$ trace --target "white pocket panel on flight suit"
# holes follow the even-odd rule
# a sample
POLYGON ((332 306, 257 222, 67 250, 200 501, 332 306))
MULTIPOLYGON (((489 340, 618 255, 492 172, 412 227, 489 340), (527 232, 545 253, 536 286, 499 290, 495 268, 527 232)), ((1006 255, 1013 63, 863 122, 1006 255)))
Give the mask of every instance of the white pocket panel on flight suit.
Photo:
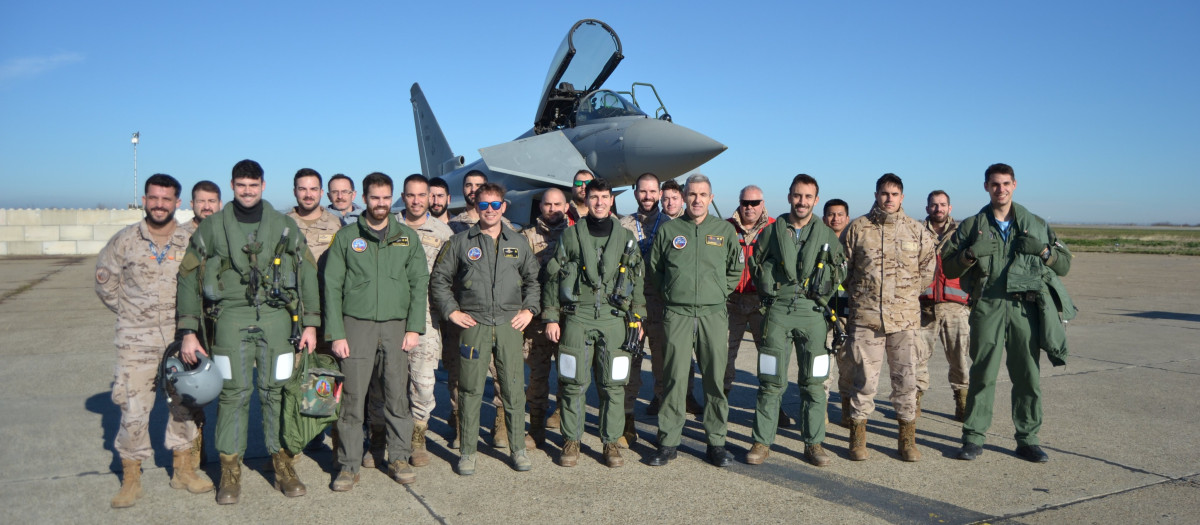
POLYGON ((814 358, 812 370, 813 377, 826 377, 829 372, 829 365, 830 361, 828 353, 814 358))
POLYGON ((613 359, 611 371, 611 379, 614 381, 622 381, 628 378, 630 370, 630 357, 626 356, 618 356, 613 359))
POLYGON ((574 379, 576 378, 577 366, 576 356, 564 353, 560 353, 558 366, 560 375, 565 378, 574 379))
POLYGON ((222 355, 215 355, 212 359, 213 363, 218 369, 223 380, 232 380, 232 373, 230 359, 228 356, 222 355))
POLYGON ((772 376, 777 375, 777 358, 774 356, 766 354, 760 354, 759 359, 759 374, 762 375, 772 376))
POLYGON ((275 381, 283 381, 288 379, 291 377, 295 364, 295 357, 293 352, 288 352, 277 356, 275 366, 274 375, 275 381))

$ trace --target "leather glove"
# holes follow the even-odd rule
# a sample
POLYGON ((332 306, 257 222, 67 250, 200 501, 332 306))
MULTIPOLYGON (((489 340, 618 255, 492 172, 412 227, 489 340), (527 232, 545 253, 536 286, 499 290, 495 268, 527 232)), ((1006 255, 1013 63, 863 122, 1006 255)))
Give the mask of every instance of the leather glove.
POLYGON ((976 260, 981 257, 995 254, 999 252, 999 242, 995 237, 981 232, 977 237, 975 241, 964 253, 967 259, 976 260))
POLYGON ((1023 254, 1034 255, 1040 256, 1047 249, 1047 244, 1033 236, 1023 233, 1016 238, 1014 243, 1016 251, 1023 254))

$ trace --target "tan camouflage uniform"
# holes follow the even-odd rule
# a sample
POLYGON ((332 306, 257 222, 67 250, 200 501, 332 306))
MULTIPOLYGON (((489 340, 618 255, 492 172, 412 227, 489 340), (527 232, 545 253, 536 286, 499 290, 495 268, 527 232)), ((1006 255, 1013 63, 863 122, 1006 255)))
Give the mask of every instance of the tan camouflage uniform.
MULTIPOLYGON (((664 325, 665 303, 657 288, 647 282, 644 288, 647 316, 642 323, 645 340, 644 344, 648 345, 651 362, 654 398, 661 401, 664 387, 663 376, 663 359, 665 355, 666 334, 664 325)), ((646 259, 654 238, 661 229, 671 218, 656 207, 650 214, 643 213, 639 208, 638 212, 620 218, 620 225, 633 232, 646 259)), ((643 383, 641 375, 641 359, 633 365, 631 374, 625 390, 625 414, 632 414, 643 383)), ((693 381, 689 380, 686 395, 691 398, 693 381)))
MULTIPOLYGON (((535 321, 524 329, 524 359, 530 370, 530 376, 525 396, 531 413, 545 414, 549 404, 549 382, 551 362, 557 351, 558 345, 548 340, 545 334, 545 324, 535 321)), ((539 216, 533 226, 523 229, 521 233, 529 243, 540 267, 544 269, 555 253, 560 237, 570 223, 565 218, 557 224, 552 226, 545 223, 539 216)))
POLYGON ((918 297, 932 281, 936 265, 934 240, 921 223, 907 216, 902 208, 888 215, 876 207, 867 215, 857 218, 846 228, 845 241, 849 273, 845 287, 850 297, 849 344, 854 366, 854 393, 851 400, 852 419, 866 419, 874 410, 874 400, 883 360, 887 358, 892 386, 890 399, 898 420, 911 421, 915 419, 917 389, 915 375, 918 330, 920 326, 920 307, 918 297))
MULTIPOLYGON (((150 413, 155 402, 156 388, 154 381, 165 348, 174 340, 175 328, 176 275, 190 237, 188 230, 177 226, 165 247, 155 247, 146 222, 142 220, 121 230, 111 238, 98 257, 95 276, 95 290, 101 301, 117 315, 115 343, 117 354, 111 400, 121 408, 121 420, 114 447, 123 460, 144 460, 152 455, 149 430, 150 413)), ((165 436, 165 446, 172 451, 190 449, 198 435, 197 421, 203 419, 203 411, 182 406, 177 400, 168 406, 169 414, 165 436)))
MULTIPOLYGON (((922 317, 919 341, 916 375, 918 390, 927 391, 929 384, 928 362, 940 340, 949 366, 948 379, 954 391, 967 390, 969 382, 970 351, 970 333, 969 320, 970 308, 966 305, 953 302, 932 302, 922 301, 922 317)), ((947 223, 944 231, 939 237, 927 218, 923 223, 928 233, 936 239, 938 253, 948 242, 959 225, 951 218, 947 218, 947 223)))
POLYGON ((340 219, 323 206, 319 206, 321 216, 311 221, 302 219, 294 208, 285 215, 293 218, 303 233, 314 258, 318 263, 319 267, 323 267, 322 257, 331 244, 334 236, 342 226, 340 219))
MULTIPOLYGON (((427 422, 436 406, 434 391, 436 381, 435 374, 442 351, 442 339, 440 330, 429 310, 429 301, 427 301, 425 333, 420 336, 418 346, 409 351, 409 394, 413 420, 419 423, 427 422)), ((432 271, 433 265, 442 246, 454 234, 448 225, 427 215, 423 224, 419 226, 414 226, 404 221, 404 215, 399 214, 400 221, 414 229, 418 234, 425 252, 428 271, 432 271)))

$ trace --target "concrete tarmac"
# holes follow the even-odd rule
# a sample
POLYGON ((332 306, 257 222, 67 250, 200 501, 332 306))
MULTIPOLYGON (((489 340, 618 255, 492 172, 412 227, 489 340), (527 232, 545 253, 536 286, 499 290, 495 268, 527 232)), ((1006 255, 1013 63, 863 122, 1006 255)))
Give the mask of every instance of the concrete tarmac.
MULTIPOLYGON (((657 420, 642 413, 651 388, 648 361, 643 372, 647 380, 638 406, 639 436, 623 468, 607 469, 601 462, 595 409, 590 412, 580 465, 566 469, 553 464, 562 436, 550 430, 551 447, 531 453, 533 471, 519 474, 508 467, 507 452, 490 448, 490 433, 483 431, 477 474, 462 478, 453 472, 458 453, 446 447, 448 396, 440 370, 430 448, 436 460, 418 471, 417 483, 406 487, 394 483, 381 471, 363 471, 361 483, 349 493, 332 493, 327 487, 337 470, 326 447, 297 462, 298 475, 308 486, 308 495, 290 500, 274 490, 258 425, 252 424, 240 504, 216 506, 213 493, 194 495, 168 487, 171 456, 162 446, 166 412, 161 399, 152 416, 153 460, 144 464, 145 497, 130 509, 112 510, 108 503, 119 488, 119 461, 111 448, 120 413, 111 401, 114 315, 101 305, 92 288, 95 257, 0 257, 0 385, 4 385, 0 414, 0 504, 8 523, 306 522, 311 523, 896 523, 1195 523, 1200 520, 1200 418, 1196 382, 1200 373, 1200 257, 1079 253, 1066 283, 1081 311, 1068 330, 1072 358, 1065 367, 1053 368, 1043 359, 1042 384, 1046 417, 1040 436, 1051 462, 1034 465, 1015 457, 1006 373, 1002 370, 996 408, 984 455, 972 463, 953 459, 961 438, 940 349, 930 361, 931 381, 916 434, 923 461, 904 464, 896 455, 896 426, 883 383, 869 425, 870 458, 862 463, 847 460, 848 430, 831 424, 825 443, 834 460, 821 470, 804 463, 797 429, 782 429, 767 461, 759 466, 746 465, 756 388, 756 351, 746 334, 730 404, 729 446, 738 462, 722 470, 703 462, 704 436, 700 423, 689 418, 679 459, 662 468, 643 463, 652 452, 657 420)), ((794 383, 785 397, 785 409, 794 416, 800 399, 794 383)), ((205 471, 216 481, 220 470, 210 443, 205 471)), ((835 423, 841 415, 836 399, 828 405, 835 423)), ((495 410, 485 403, 481 421, 490 422, 495 410)))

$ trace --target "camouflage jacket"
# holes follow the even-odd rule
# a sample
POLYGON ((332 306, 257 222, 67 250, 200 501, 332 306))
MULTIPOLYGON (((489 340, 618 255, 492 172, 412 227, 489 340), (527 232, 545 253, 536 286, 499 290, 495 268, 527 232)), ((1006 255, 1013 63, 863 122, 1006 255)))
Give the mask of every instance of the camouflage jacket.
POLYGON ((569 227, 569 221, 564 217, 557 225, 549 225, 544 222, 543 218, 539 216, 531 227, 525 228, 520 232, 529 243, 540 266, 544 269, 546 265, 555 254, 555 250, 563 233, 569 227))
POLYGON ((427 265, 427 271, 431 273, 435 261, 440 250, 453 234, 451 228, 446 224, 427 215, 423 224, 416 226, 409 224, 405 219, 404 213, 400 213, 396 215, 399 222, 413 229, 418 235, 425 253, 427 265))
POLYGON ((286 214, 294 220, 304 235, 314 259, 320 263, 323 255, 332 243, 334 236, 342 226, 341 220, 328 209, 319 206, 320 214, 317 219, 310 221, 302 219, 294 208, 286 214))
POLYGON ((890 333, 920 328, 920 307, 918 297, 933 280, 936 264, 936 240, 923 225, 905 214, 903 208, 890 215, 874 206, 869 213, 854 220, 846 229, 844 238, 848 267, 845 287, 850 297, 850 324, 890 333))
POLYGON ((195 232, 199 224, 196 220, 192 219, 179 224, 179 227, 185 231, 189 238, 195 232))
POLYGON ((115 345, 120 346, 146 346, 163 348, 174 339, 175 327, 176 281, 179 266, 189 241, 190 231, 178 226, 170 237, 167 245, 160 248, 153 244, 145 219, 121 230, 110 239, 98 256, 95 275, 95 290, 101 301, 117 315, 115 345))

